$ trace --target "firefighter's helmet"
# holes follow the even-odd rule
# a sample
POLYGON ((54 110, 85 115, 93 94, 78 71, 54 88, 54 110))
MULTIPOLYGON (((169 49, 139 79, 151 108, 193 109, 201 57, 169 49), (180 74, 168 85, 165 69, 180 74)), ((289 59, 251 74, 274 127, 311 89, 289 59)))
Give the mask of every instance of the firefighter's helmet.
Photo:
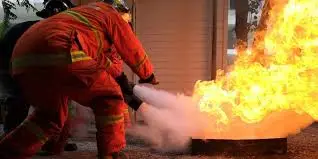
POLYGON ((47 18, 56 14, 63 11, 68 9, 74 7, 74 6, 70 0, 46 0, 42 3, 44 4, 44 8, 40 11, 36 12, 36 15, 42 18, 47 18))
POLYGON ((103 1, 110 4, 120 12, 126 13, 130 12, 130 10, 126 1, 127 0, 105 0, 103 1))

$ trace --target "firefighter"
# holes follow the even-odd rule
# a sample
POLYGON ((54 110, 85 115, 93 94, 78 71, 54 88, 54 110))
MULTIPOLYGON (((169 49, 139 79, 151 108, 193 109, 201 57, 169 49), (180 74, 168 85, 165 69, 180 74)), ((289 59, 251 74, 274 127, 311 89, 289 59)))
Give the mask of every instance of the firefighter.
MULTIPOLYGON (((4 132, 8 132, 12 130, 20 124, 24 120, 28 113, 29 108, 29 104, 26 104, 16 83, 12 78, 10 74, 10 59, 15 45, 17 41, 28 28, 40 20, 34 21, 28 21, 20 23, 15 25, 11 28, 9 30, 1 41, 1 46, 2 50, 1 57, 1 67, 3 74, 1 82, 5 89, 2 90, 7 91, 9 93, 4 93, 7 97, 4 103, 8 110, 5 121, 4 126, 4 132), (20 108, 23 106, 23 109, 20 108), (17 109, 16 107, 20 107, 17 109)), ((39 17, 43 18, 47 18, 59 12, 71 7, 71 3, 67 3, 69 0, 51 0, 46 2, 44 9, 36 13, 39 17)))
MULTIPOLYGON (((125 126, 128 127, 131 125, 130 120, 128 108, 128 106, 137 111, 139 108, 143 103, 140 99, 133 94, 133 88, 134 84, 130 83, 128 80, 127 76, 124 74, 123 69, 123 61, 120 57, 118 53, 117 54, 116 49, 113 45, 110 50, 106 50, 106 55, 109 59, 111 63, 109 67, 106 71, 113 77, 114 77, 116 81, 119 85, 122 91, 126 105, 124 111, 124 118, 125 126)), ((76 149, 76 145, 74 144, 68 144, 64 146, 65 142, 66 144, 67 137, 65 133, 65 132, 69 132, 70 128, 70 126, 64 126, 61 135, 57 140, 51 140, 45 144, 44 149, 45 151, 41 152, 41 155, 54 155, 59 154, 63 152, 63 146, 64 150, 71 149, 71 150, 76 149)), ((123 17, 125 21, 129 23, 132 29, 133 29, 131 22, 130 9, 127 7, 116 7, 122 14, 123 17)), ((109 43, 112 44, 111 38, 107 37, 109 43)), ((67 125, 71 124, 69 120, 67 120, 67 125)), ((144 81, 140 81, 141 84, 144 81)), ((109 2, 107 3, 111 3, 113 2, 109 2)))
MULTIPOLYGON (((122 91, 126 105, 124 108, 124 118, 125 126, 128 127, 131 125, 129 113, 128 108, 128 106, 132 108, 133 110, 137 111, 139 108, 143 103, 143 101, 133 94, 133 90, 134 84, 130 82, 129 81, 127 77, 123 71, 123 61, 120 57, 116 51, 116 48, 112 45, 111 49, 106 51, 106 55, 109 59, 111 63, 109 67, 106 71, 113 77, 114 77, 116 81, 119 85, 122 91)), ((47 151, 42 154, 44 154, 48 155, 59 154, 62 152, 63 144, 67 138, 61 136, 60 140, 55 140, 49 144, 47 145, 46 143, 46 147, 51 147, 48 149, 54 150, 51 154, 47 151)), ((119 11, 126 14, 123 16, 126 21, 130 23, 131 29, 132 27, 131 21, 129 13, 129 8, 123 8, 126 10, 121 10, 119 11)), ((65 150, 68 147, 72 148, 70 144, 65 146, 65 150)), ((111 40, 108 42, 112 44, 111 40)), ((138 81, 141 83, 144 81, 138 81)), ((111 38, 107 38, 105 39, 109 39, 111 38)))
POLYGON ((10 60, 13 50, 15 44, 19 37, 31 26, 38 21, 28 21, 26 22, 20 23, 14 26, 8 30, 1 41, 1 54, 0 60, 1 68, 0 83, 2 87, 1 92, 3 102, 1 102, 5 108, 7 112, 5 116, 4 125, 3 129, 6 134, 15 128, 25 119, 28 114, 29 106, 24 99, 18 86, 15 80, 13 80, 10 74, 10 60))
MULTIPOLYGON (((21 92, 18 87, 17 83, 13 80, 9 74, 9 63, 13 50, 15 44, 19 37, 30 27, 38 21, 28 21, 17 24, 10 29, 5 35, 4 39, 1 41, 3 46, 0 48, 3 48, 1 59, 3 60, 2 64, 4 65, 1 68, 5 69, 6 74, 1 81, 5 87, 4 91, 5 90, 11 91, 6 94, 11 96, 5 99, 4 104, 7 109, 7 113, 5 117, 4 130, 5 133, 8 133, 22 123, 25 118, 27 117, 30 106, 26 102, 22 96, 21 92)), ((73 7, 73 5, 70 1, 66 0, 47 0, 43 2, 44 6, 44 9, 36 13, 36 15, 42 18, 47 18, 67 9, 73 7)), ((62 150, 65 144, 64 150, 73 151, 77 150, 77 144, 67 143, 67 137, 69 136, 70 124, 68 120, 64 126, 63 131, 57 141, 63 141, 62 150)), ((50 146, 49 142, 41 149, 44 149, 38 153, 41 155, 56 154, 57 150, 50 146)))
MULTIPOLYGON (((137 111, 140 106, 143 102, 133 94, 132 88, 133 84, 129 84, 129 82, 126 76, 123 72, 123 63, 122 61, 116 52, 114 46, 110 54, 107 54, 112 62, 112 64, 107 71, 115 78, 118 84, 120 84, 125 100, 130 107, 137 111)), ((42 151, 38 152, 38 155, 42 155, 44 156, 61 154, 64 150, 69 151, 73 151, 77 150, 76 144, 72 143, 67 143, 67 140, 70 134, 71 124, 71 114, 69 117, 64 126, 61 135, 57 138, 50 140, 42 147, 42 151)), ((74 6, 70 1, 66 0, 48 0, 44 2, 44 9, 36 13, 36 15, 42 18, 47 18, 58 13, 74 6)), ((11 130, 21 123, 27 115, 29 106, 28 104, 24 104, 26 109, 17 109, 14 107, 10 107, 7 117, 12 117, 6 119, 7 123, 11 123, 14 122, 15 124, 11 124, 11 130)), ((7 37, 13 37, 10 35, 16 34, 17 36, 12 39, 16 39, 10 44, 15 44, 16 40, 20 37, 23 32, 37 21, 30 21, 18 24, 10 31, 7 37)), ((130 121, 129 116, 128 107, 124 110, 125 124, 126 126, 130 126, 130 121)), ((129 12, 129 8, 124 8, 121 12, 125 13, 125 14, 129 12)), ((128 13, 128 16, 124 16, 127 22, 130 22, 130 17, 128 13)), ((10 52, 13 50, 13 45, 10 52)), ((69 111, 75 111, 70 109, 69 109, 69 111)), ((72 108, 71 104, 68 105, 72 108)), ((9 55, 11 56, 11 52, 9 55)))
MULTIPOLYGON (((97 132, 96 134, 99 158, 120 158, 121 152, 125 145, 125 141, 123 119, 123 112, 124 102, 120 88, 116 82, 106 71, 110 64, 108 59, 103 51, 110 47, 109 43, 104 39, 107 33, 111 39, 118 52, 123 59, 130 67, 145 83, 158 84, 153 72, 152 66, 142 46, 120 14, 113 6, 104 2, 98 2, 87 5, 76 7, 39 22, 26 31, 18 41, 15 47, 12 59, 12 72, 14 77, 18 82, 21 87, 28 102, 35 107, 35 111, 17 128, 0 141, 0 158, 26 158, 35 154, 38 149, 50 138, 56 136, 61 131, 67 116, 67 102, 69 98, 81 104, 92 108, 95 115, 97 132)), ((123 1, 115 1, 117 7, 119 2, 123 7, 123 1)))
MULTIPOLYGON (((11 98, 5 98, 4 103, 8 109, 8 113, 6 116, 6 121, 4 125, 4 132, 7 133, 19 125, 26 117, 28 113, 29 108, 29 104, 25 103, 19 91, 20 90, 16 90, 14 96, 11 98), (17 110, 16 106, 20 106, 17 110)), ((28 21, 15 25, 6 35, 4 41, 7 44, 1 48, 5 49, 5 54, 0 54, 8 57, 0 59, 5 60, 1 63, 4 64, 6 71, 4 72, 8 72, 9 60, 7 60, 11 57, 11 53, 13 50, 14 45, 19 37, 31 26, 38 21, 28 21)), ((64 126, 63 130, 60 137, 54 140, 49 141, 43 146, 42 151, 38 154, 43 155, 47 155, 60 154, 63 150, 64 145, 69 135, 70 125, 69 121, 67 121, 64 126)), ((45 0, 44 3, 44 9, 36 13, 36 15, 42 18, 47 18, 58 13, 74 6, 70 1, 66 0, 45 0)), ((129 92, 128 81, 124 74, 120 78, 116 79, 121 85, 127 85, 123 87, 125 92, 129 92)), ((77 149, 76 144, 71 144, 69 143, 65 145, 65 150, 73 151, 77 149)), ((110 72, 113 72, 111 68, 116 68, 120 67, 117 59, 113 57, 114 62, 110 69, 109 68, 110 72)), ((19 87, 14 83, 10 84, 7 83, 2 86, 13 89, 19 87)), ((130 102, 135 111, 137 106, 143 103, 138 99, 136 99, 138 102, 130 102)), ((128 126, 129 118, 128 109, 125 109, 125 122, 128 126)), ((7 80, 2 80, 5 81, 14 82, 8 73, 6 75, 7 80)), ((125 93, 125 99, 132 98, 125 93)), ((11 90, 9 89, 3 89, 6 90, 11 90)), ((122 61, 120 64, 122 65, 122 61)), ((118 76, 117 75, 112 77, 118 76)))

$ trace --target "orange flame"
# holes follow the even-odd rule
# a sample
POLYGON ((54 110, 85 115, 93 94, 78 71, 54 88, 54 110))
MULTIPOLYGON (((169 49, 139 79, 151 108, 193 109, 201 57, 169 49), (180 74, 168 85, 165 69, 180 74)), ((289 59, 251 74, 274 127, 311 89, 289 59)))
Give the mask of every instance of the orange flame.
POLYGON ((267 29, 264 40, 257 41, 251 53, 243 53, 239 54, 232 71, 226 74, 222 71, 218 71, 217 79, 214 81, 198 81, 195 86, 194 94, 199 100, 199 107, 201 111, 217 117, 219 123, 226 124, 230 124, 232 117, 238 117, 246 123, 258 123, 272 113, 287 110, 291 110, 297 113, 310 115, 314 120, 318 120, 318 18, 318 0, 289 0, 286 4, 276 0, 273 8, 269 13, 269 19, 270 25, 267 29), (224 105, 231 105, 231 110, 227 111, 224 105), (264 45, 266 54, 267 55, 263 55, 264 51, 264 45))

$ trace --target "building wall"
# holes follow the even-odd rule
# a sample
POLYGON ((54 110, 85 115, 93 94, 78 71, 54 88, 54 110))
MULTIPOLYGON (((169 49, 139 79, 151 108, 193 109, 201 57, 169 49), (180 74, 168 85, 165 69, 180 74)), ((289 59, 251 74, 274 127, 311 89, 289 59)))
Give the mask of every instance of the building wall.
POLYGON ((214 32, 214 36, 213 38, 216 42, 212 44, 213 49, 214 47, 213 54, 216 56, 213 56, 213 62, 216 62, 211 65, 215 67, 212 70, 212 78, 214 78, 215 74, 218 69, 226 69, 227 63, 227 58, 228 38, 228 7, 229 9, 228 1, 224 0, 215 0, 215 7, 216 9, 214 13, 214 23, 216 27, 213 31, 214 32))
MULTIPOLYGON (((194 84, 197 80, 210 80, 214 78, 217 69, 224 69, 226 65, 227 37, 228 33, 228 17, 227 13, 228 6, 228 2, 223 0, 198 0, 194 1, 190 0, 176 0, 172 1, 168 0, 131 0, 135 2, 134 17, 134 23, 136 34, 148 52, 155 66, 155 71, 161 83, 158 88, 174 92, 191 92, 193 88, 194 84)), ((127 67, 125 72, 134 80, 138 79, 127 67)))
POLYGON ((176 0, 172 1, 168 0, 136 0, 136 32, 148 53, 149 56, 154 64, 156 74, 161 83, 158 88, 171 91, 172 92, 191 92, 194 85, 197 80, 207 80, 211 79, 211 59, 212 49, 211 45, 212 41, 212 28, 213 28, 211 15, 213 8, 211 1, 207 0, 198 0, 194 1, 190 0, 176 0))

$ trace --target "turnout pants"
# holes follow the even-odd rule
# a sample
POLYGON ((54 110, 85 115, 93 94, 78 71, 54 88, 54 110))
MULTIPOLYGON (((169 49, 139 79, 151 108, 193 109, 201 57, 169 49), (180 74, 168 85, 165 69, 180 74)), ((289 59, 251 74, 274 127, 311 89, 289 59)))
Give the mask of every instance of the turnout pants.
POLYGON ((15 76, 21 86, 25 96, 29 103, 35 107, 35 111, 17 128, 3 138, 0 142, 0 159, 23 159, 33 156, 50 138, 59 136, 67 118, 68 112, 67 104, 69 98, 81 104, 92 108, 95 116, 97 132, 96 135, 99 157, 102 158, 123 149, 125 145, 124 119, 123 112, 125 105, 120 88, 114 79, 107 73, 101 70, 96 70, 96 67, 89 69, 90 63, 80 62, 76 66, 73 62, 71 68, 42 68, 35 71, 25 72, 15 76))
POLYGON ((49 140, 43 145, 42 150, 50 152, 55 154, 62 154, 60 153, 64 152, 64 148, 67 143, 69 136, 70 138, 71 121, 70 117, 67 117, 69 118, 65 121, 64 126, 61 132, 58 137, 54 138, 52 138, 49 140))

